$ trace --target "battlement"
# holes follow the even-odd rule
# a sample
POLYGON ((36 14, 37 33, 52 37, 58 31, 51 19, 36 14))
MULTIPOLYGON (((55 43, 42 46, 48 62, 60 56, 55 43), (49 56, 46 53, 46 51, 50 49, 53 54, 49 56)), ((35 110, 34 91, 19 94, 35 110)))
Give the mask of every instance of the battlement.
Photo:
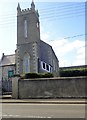
POLYGON ((25 9, 22 9, 22 11, 19 3, 18 4, 17 11, 17 15, 25 14, 33 12, 35 12, 39 17, 38 10, 36 12, 35 7, 35 5, 33 1, 32 0, 31 6, 30 10, 29 8, 25 9))
POLYGON ((29 13, 30 11, 30 9, 28 8, 26 9, 22 9, 21 13, 29 13))
POLYGON ((39 15, 38 10, 34 11, 36 10, 32 10, 28 8, 27 9, 23 9, 19 11, 17 11, 17 15, 21 15, 30 13, 35 12, 39 18, 39 15))
POLYGON ((20 10, 22 9, 18 10, 17 11, 17 15, 19 15, 29 13, 31 12, 31 9, 27 8, 28 9, 24 9, 20 10))
POLYGON ((20 10, 22 9, 17 10, 17 15, 19 16, 20 15, 29 14, 30 13, 35 12, 35 13, 39 18, 39 15, 38 10, 36 10, 29 8, 31 9, 28 8, 26 9, 24 9, 20 10))

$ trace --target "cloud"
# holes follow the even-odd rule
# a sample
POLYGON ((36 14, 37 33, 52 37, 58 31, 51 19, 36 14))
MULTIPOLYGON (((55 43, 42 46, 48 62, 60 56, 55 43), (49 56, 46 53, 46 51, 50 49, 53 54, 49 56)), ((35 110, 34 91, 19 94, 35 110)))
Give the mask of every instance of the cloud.
POLYGON ((77 54, 76 59, 73 63, 73 65, 85 65, 85 46, 82 46, 84 47, 80 47, 77 51, 77 54))
MULTIPOLYGON (((42 41, 43 40, 46 42, 50 40, 50 33, 45 31, 43 27, 42 26, 41 24, 40 29, 41 36, 40 36, 42 41)), ((45 23, 47 23, 46 20, 45 23)))
POLYGON ((41 36, 41 39, 45 41, 45 42, 48 41, 49 37, 49 32, 45 33, 44 32, 41 36))
POLYGON ((47 33, 43 33, 42 36, 42 40, 46 40, 44 41, 46 42, 52 46, 54 51, 55 51, 56 54, 59 60, 60 67, 61 66, 69 66, 74 65, 72 66, 77 65, 81 65, 85 64, 85 41, 83 40, 72 40, 72 41, 69 39, 57 39, 50 41, 49 42, 50 37, 48 36, 51 34, 47 33), (72 61, 70 61, 70 56, 72 59, 72 61))

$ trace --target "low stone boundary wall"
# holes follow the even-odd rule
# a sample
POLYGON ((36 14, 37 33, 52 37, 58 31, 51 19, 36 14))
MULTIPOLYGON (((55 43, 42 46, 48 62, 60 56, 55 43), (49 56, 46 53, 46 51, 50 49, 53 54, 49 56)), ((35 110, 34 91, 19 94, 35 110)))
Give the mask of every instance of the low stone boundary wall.
POLYGON ((46 78, 40 79, 42 78, 36 79, 22 80, 17 78, 13 78, 12 83, 12 97, 15 98, 25 99, 26 97, 26 99, 31 98, 73 98, 71 97, 76 98, 81 98, 85 97, 85 83, 87 79, 87 77, 71 77, 63 78, 59 77, 57 78, 46 78))

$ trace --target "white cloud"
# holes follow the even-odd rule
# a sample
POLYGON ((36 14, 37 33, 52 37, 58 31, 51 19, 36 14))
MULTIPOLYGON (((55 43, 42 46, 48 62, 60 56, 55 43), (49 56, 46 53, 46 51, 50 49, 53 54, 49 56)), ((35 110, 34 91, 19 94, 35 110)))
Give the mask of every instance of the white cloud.
POLYGON ((73 63, 72 65, 74 66, 81 65, 85 65, 85 59, 76 59, 73 63))
POLYGON ((46 33, 43 32, 41 35, 41 40, 44 40, 46 42, 49 38, 49 33, 48 32, 46 33))
POLYGON ((42 40, 43 40, 48 43, 52 46, 59 60, 60 67, 61 66, 66 66, 77 65, 81 65, 85 64, 85 41, 83 40, 72 40, 72 41, 69 39, 58 39, 50 41, 49 42, 50 36, 50 34, 48 33, 44 33, 43 31, 42 36, 42 40), (69 61, 72 56, 73 52, 74 54, 72 60, 73 61, 69 61))
POLYGON ((76 59, 73 63, 74 65, 78 65, 76 64, 80 65, 84 65, 85 63, 85 47, 81 47, 77 50, 77 54, 76 59))
POLYGON ((85 47, 84 45, 82 48, 81 46, 77 52, 79 54, 80 54, 84 53, 85 56, 85 47))
POLYGON ((70 66, 71 63, 64 57, 60 57, 59 60, 59 67, 61 67, 64 66, 62 67, 69 66, 70 66))

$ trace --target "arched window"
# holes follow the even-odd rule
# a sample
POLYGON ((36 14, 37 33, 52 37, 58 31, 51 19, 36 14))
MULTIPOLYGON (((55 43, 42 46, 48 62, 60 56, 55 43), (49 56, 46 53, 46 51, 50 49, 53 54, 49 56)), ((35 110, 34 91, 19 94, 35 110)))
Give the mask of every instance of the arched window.
POLYGON ((23 63, 23 73, 29 73, 30 71, 30 57, 28 53, 27 52, 24 56, 23 63))

